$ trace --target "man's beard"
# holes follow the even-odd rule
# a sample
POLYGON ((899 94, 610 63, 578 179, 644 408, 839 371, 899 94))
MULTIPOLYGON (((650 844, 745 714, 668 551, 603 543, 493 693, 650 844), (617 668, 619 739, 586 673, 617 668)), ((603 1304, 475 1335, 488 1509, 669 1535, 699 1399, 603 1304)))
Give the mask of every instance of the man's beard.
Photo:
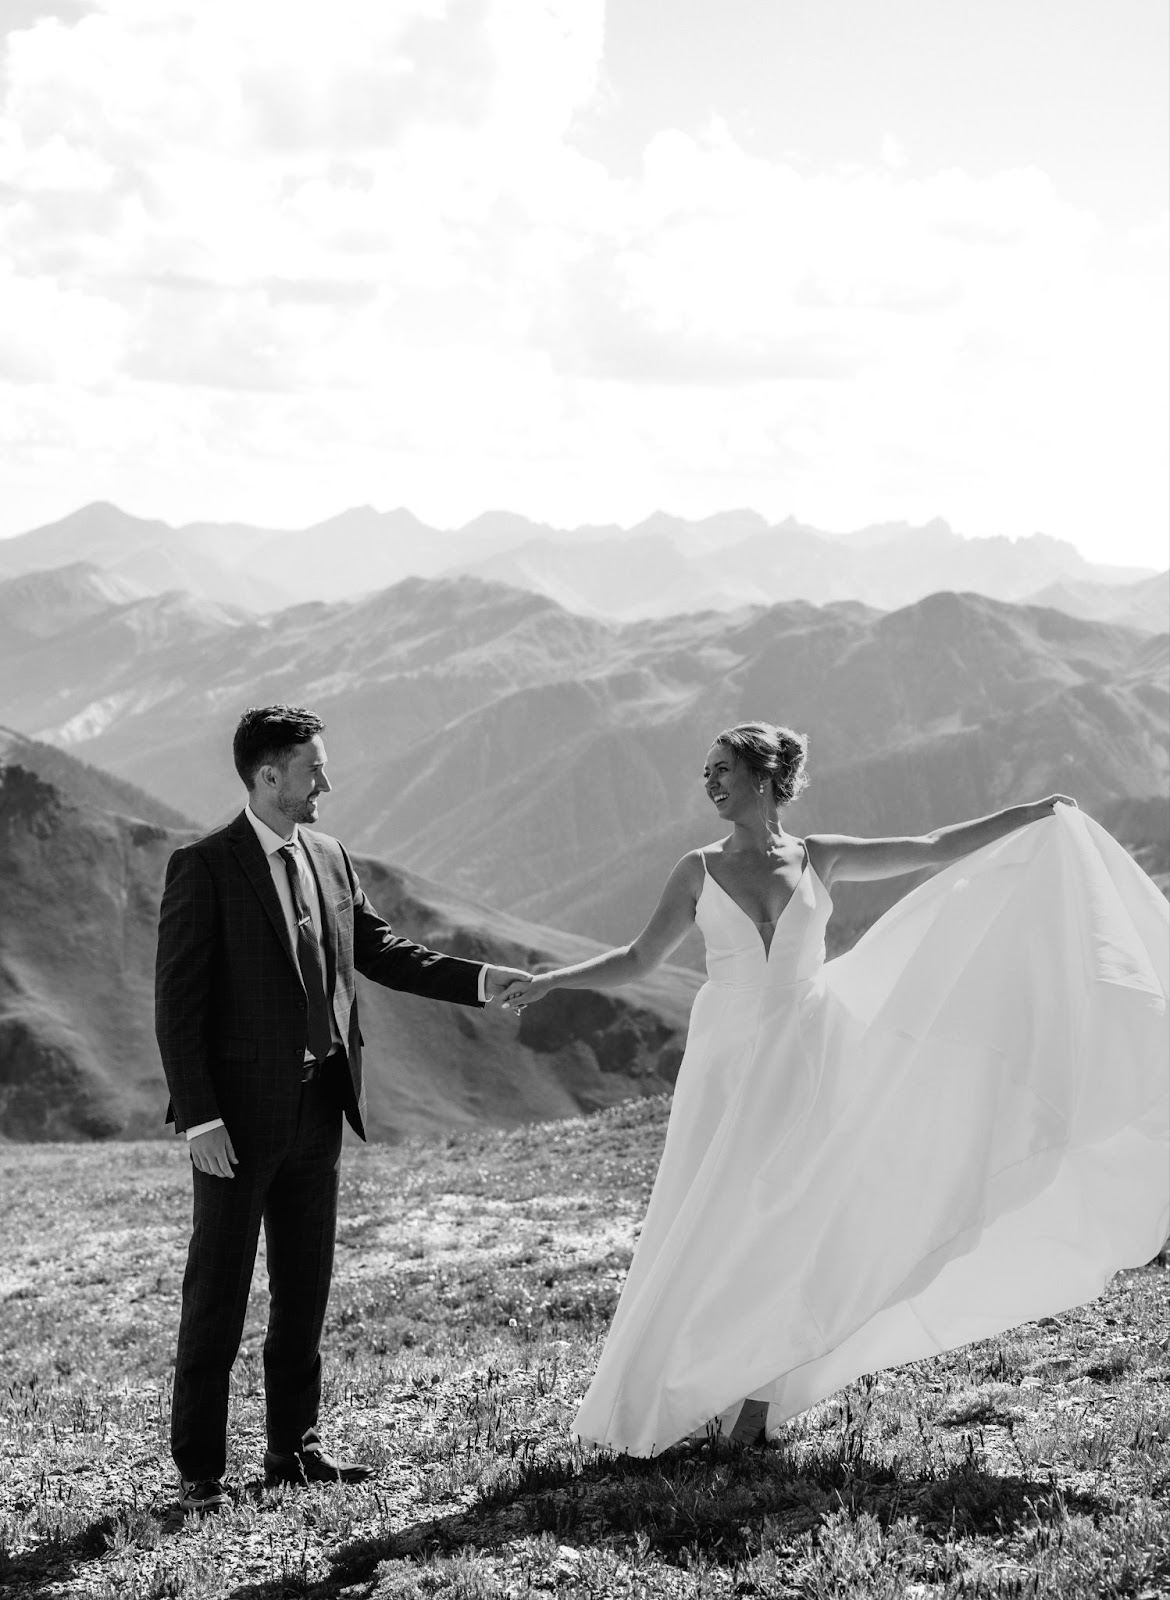
POLYGON ((317 795, 306 798, 280 797, 277 802, 277 806, 282 816, 292 823, 308 823, 315 820, 314 811, 317 795))

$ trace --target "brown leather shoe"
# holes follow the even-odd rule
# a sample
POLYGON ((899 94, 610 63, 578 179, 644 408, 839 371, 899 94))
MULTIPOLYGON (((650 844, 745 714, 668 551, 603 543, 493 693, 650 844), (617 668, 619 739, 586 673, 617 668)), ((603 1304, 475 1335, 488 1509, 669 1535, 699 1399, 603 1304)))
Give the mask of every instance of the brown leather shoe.
POLYGON ((374 1469, 368 1464, 337 1460, 318 1446, 309 1446, 302 1451, 286 1454, 267 1450, 264 1457, 265 1483, 268 1488, 282 1484, 303 1485, 319 1482, 354 1484, 364 1481, 372 1475, 374 1469))

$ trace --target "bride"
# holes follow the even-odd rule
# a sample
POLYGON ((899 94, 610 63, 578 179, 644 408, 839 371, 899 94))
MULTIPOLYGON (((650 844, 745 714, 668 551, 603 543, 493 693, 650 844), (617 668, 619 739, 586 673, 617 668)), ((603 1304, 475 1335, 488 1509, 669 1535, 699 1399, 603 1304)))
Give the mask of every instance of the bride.
POLYGON ((648 926, 630 945, 542 975, 512 1000, 520 1008, 559 988, 614 988, 655 968, 697 922, 706 944, 707 981, 696 997, 651 1202, 597 1371, 573 1426, 581 1440, 646 1456, 710 1425, 751 1441, 864 1373, 935 1354, 1092 1298, 1118 1268, 1145 1263, 1164 1243, 1170 1218, 1167 1082, 1167 903, 1130 856, 1062 794, 913 837, 866 839, 824 833, 801 840, 786 832, 779 813, 805 786, 806 739, 784 727, 749 721, 717 735, 702 772, 707 797, 730 832, 676 864, 648 926), (824 937, 834 884, 926 870, 936 874, 902 900, 846 955, 826 963, 824 937))

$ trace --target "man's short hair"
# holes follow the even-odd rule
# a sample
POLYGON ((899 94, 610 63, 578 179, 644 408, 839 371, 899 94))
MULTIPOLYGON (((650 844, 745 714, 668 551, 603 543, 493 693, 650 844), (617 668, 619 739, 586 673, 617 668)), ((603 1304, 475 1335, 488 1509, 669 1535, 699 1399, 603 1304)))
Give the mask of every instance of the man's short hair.
POLYGON ((238 723, 233 740, 233 758, 238 775, 250 791, 253 787, 256 773, 265 764, 285 768, 295 748, 309 741, 325 727, 324 722, 307 708, 277 704, 245 710, 238 723))

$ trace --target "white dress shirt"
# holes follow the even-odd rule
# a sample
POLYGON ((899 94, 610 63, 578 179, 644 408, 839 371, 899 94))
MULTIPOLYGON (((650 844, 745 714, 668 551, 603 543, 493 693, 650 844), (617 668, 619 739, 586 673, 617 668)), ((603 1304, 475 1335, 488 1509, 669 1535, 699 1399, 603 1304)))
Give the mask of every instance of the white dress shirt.
MULTIPOLYGON (((291 836, 286 840, 256 816, 248 805, 245 813, 264 851, 281 906, 292 950, 295 956, 298 949, 298 922, 284 858, 279 853, 287 846, 293 847, 302 894, 309 908, 314 936, 318 946, 322 974, 328 971, 328 958, 323 942, 323 923, 317 880, 300 841, 298 825, 294 824, 291 836)), ((333 1047, 341 1047, 343 1043, 333 1010, 330 1005, 330 1022, 333 1047)), ((313 1059, 312 1052, 306 1049, 305 1060, 313 1059)))
MULTIPOLYGON (((257 817, 248 804, 244 814, 254 831, 265 854, 284 918, 292 950, 297 951, 297 919, 284 860, 279 853, 286 845, 292 845, 303 892, 309 908, 314 933, 321 951, 322 972, 327 971, 327 958, 323 943, 323 926, 317 880, 300 844, 298 825, 294 824, 291 838, 285 839, 257 817)), ((215 1118, 186 1130, 187 1141, 223 1125, 223 1118, 215 1118)), ((333 1009, 330 1005, 330 1021, 334 1047, 344 1046, 333 1009)), ((486 1004, 486 964, 479 972, 478 999, 486 1004)), ((305 1060, 313 1060, 312 1051, 306 1049, 305 1060)))

